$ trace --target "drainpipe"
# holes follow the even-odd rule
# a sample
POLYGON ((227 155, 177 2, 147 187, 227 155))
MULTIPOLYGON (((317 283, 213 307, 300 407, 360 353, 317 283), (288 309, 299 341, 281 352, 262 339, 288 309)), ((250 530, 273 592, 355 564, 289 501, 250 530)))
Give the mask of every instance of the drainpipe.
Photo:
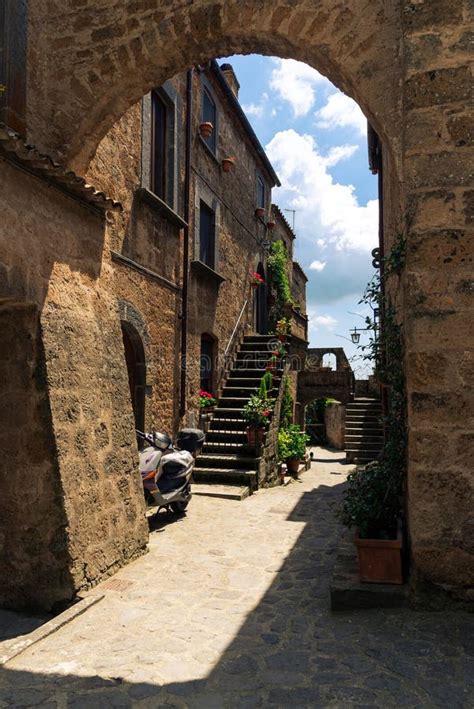
POLYGON ((189 276, 190 218, 191 180, 191 157, 192 135, 192 102, 193 68, 187 71, 186 106, 186 129, 185 162, 184 207, 184 219, 187 225, 184 229, 183 258, 182 310, 181 315, 181 342, 180 399, 179 414, 182 419, 186 413, 187 358, 188 342, 188 298, 189 276))

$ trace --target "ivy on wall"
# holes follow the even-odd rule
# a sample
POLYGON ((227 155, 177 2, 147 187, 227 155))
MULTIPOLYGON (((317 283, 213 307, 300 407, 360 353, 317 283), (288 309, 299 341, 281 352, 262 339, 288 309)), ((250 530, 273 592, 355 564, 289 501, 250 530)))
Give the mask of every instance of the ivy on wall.
POLYGON ((289 270, 288 255, 283 241, 279 240, 272 243, 270 253, 267 262, 268 273, 271 287, 273 288, 276 294, 276 300, 270 311, 270 326, 274 328, 278 320, 284 317, 287 306, 292 305, 292 299, 289 275, 289 270))
POLYGON ((365 360, 373 364, 376 378, 384 391, 385 406, 383 419, 385 438, 381 455, 378 461, 357 469, 349 475, 342 513, 342 521, 348 526, 357 526, 363 536, 374 536, 378 538, 391 538, 395 522, 403 513, 407 460, 407 425, 405 377, 403 368, 404 356, 404 345, 401 325, 397 317, 396 306, 384 287, 392 276, 401 276, 405 262, 406 245, 403 238, 399 236, 388 257, 384 259, 383 284, 378 273, 370 282, 360 302, 370 307, 374 315, 366 318, 366 324, 371 333, 368 345, 360 346, 365 360), (376 309, 380 313, 382 325, 380 329, 375 316, 376 309))

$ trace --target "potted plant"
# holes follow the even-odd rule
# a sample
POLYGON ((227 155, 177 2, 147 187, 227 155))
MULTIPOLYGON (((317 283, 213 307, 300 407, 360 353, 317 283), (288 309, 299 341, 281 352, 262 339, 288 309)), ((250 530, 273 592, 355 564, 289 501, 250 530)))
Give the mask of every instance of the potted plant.
POLYGON ((217 402, 216 398, 210 393, 204 390, 200 390, 199 395, 199 403, 200 409, 202 413, 210 413, 214 411, 215 406, 217 402))
POLYGON ((275 331, 278 339, 282 342, 286 342, 287 338, 290 333, 290 329, 291 327, 290 322, 288 318, 282 318, 277 321, 275 331))
POLYGON ((269 219, 267 222, 266 227, 267 225, 267 229, 272 230, 275 228, 276 224, 276 223, 273 219, 269 219))
POLYGON ((255 209, 255 216, 258 218, 262 218, 265 216, 266 210, 263 208, 259 207, 255 209))
POLYGON ((267 362, 266 367, 266 371, 272 372, 276 371, 278 363, 278 359, 276 355, 272 354, 267 362))
POLYGON ((251 288, 256 288, 259 286, 264 284, 265 282, 262 276, 257 272, 251 272, 250 275, 250 284, 251 288))
POLYGON ((227 173, 231 172, 234 166, 236 159, 235 157, 225 157, 222 161, 222 166, 223 172, 227 173))
POLYGON ((345 491, 341 518, 347 527, 356 529, 355 539, 358 555, 359 575, 361 582, 403 584, 402 561, 402 535, 400 521, 402 510, 402 495, 403 489, 402 476, 394 474, 384 460, 372 462, 362 467, 358 467, 348 475, 348 485, 345 491))
POLYGON ((199 127, 199 132, 202 138, 206 139, 210 138, 213 132, 214 128, 213 124, 210 122, 202 122, 199 127))
POLYGON ((310 437, 295 424, 291 424, 284 428, 280 429, 278 436, 278 449, 279 457, 282 461, 286 462, 288 471, 293 475, 297 475, 300 463, 304 458, 306 450, 306 445, 310 437))
POLYGON ((257 394, 251 396, 248 402, 243 409, 243 418, 248 424, 246 429, 248 444, 254 446, 262 443, 264 438, 265 430, 269 423, 271 411, 268 400, 261 397, 257 394))

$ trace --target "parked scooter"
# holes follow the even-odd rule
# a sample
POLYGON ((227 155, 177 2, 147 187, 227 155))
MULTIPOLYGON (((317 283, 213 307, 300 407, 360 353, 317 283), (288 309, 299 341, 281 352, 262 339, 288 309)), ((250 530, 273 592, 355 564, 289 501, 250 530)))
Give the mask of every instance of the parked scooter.
POLYGON ((173 513, 181 514, 185 512, 191 498, 191 478, 194 467, 196 453, 203 447, 205 437, 203 432, 197 429, 184 429, 178 433, 175 447, 171 439, 165 432, 158 432, 144 433, 137 430, 136 432, 143 445, 139 452, 139 467, 143 483, 146 502, 151 506, 158 506, 158 513, 161 508, 170 509, 173 513))

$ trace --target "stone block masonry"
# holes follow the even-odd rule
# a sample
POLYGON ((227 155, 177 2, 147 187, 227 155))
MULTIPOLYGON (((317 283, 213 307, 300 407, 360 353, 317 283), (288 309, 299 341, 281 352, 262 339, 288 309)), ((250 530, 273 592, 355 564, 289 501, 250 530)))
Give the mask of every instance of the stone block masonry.
MULTIPOLYGON (((473 0, 400 0, 361 0, 357 3, 269 0, 253 3, 231 0, 183 2, 127 2, 78 3, 74 0, 50 0, 46 3, 30 3, 27 28, 26 108, 23 120, 27 140, 85 173, 100 142, 117 120, 153 87, 186 68, 214 56, 258 52, 307 61, 358 101, 382 139, 384 153, 385 253, 399 233, 407 237, 407 273, 389 287, 397 302, 406 348, 404 361, 409 403, 408 509, 415 584, 430 585, 469 597, 474 583, 474 550, 471 543, 474 482, 471 463, 452 464, 446 444, 433 464, 426 463, 420 441, 434 433, 443 441, 465 440, 472 432, 473 392, 467 388, 466 362, 474 351, 472 289, 473 164, 472 131, 472 34, 474 30, 473 0), (438 367, 419 369, 422 357, 445 364, 449 375, 437 378, 438 367)), ((132 464, 122 459, 128 446, 134 447, 126 417, 131 414, 126 394, 126 375, 117 361, 105 351, 106 333, 119 326, 111 299, 111 268, 103 255, 103 231, 91 215, 64 196, 53 209, 51 192, 17 176, 2 183, 3 274, 9 276, 5 296, 12 302, 29 302, 37 307, 45 353, 48 389, 52 419, 62 414, 58 396, 68 394, 71 419, 61 423, 61 435, 56 435, 58 469, 70 462, 77 431, 88 409, 99 416, 100 440, 110 439, 110 457, 116 450, 131 476, 132 464), (55 367, 49 344, 68 335, 69 323, 76 339, 84 333, 85 346, 73 367, 55 367), (112 393, 100 378, 105 366, 111 369, 115 389, 112 393), (97 391, 97 399, 84 388, 87 372, 97 391)), ((138 486, 124 475, 120 501, 106 471, 112 458, 100 453, 84 433, 80 458, 87 465, 86 449, 98 471, 97 489, 110 489, 115 510, 126 510, 126 528, 133 542, 125 549, 120 541, 104 543, 103 559, 92 553, 93 568, 104 568, 138 549, 146 535, 140 524, 138 486)), ((102 535, 109 527, 107 515, 99 515, 93 522, 102 535)), ((80 583, 79 557, 86 550, 75 549, 74 575, 80 583)), ((118 522, 116 528, 121 541, 128 536, 118 522)), ((73 516, 74 500, 64 514, 73 516)), ((53 511, 59 525, 62 511, 53 511)))
POLYGON ((26 175, 11 164, 0 162, 1 246, 2 277, 0 299, 1 341, 2 397, 1 418, 2 514, 0 518, 0 603, 18 608, 53 608, 144 551, 148 537, 141 484, 137 470, 137 454, 124 354, 116 344, 121 342, 120 322, 116 300, 112 297, 108 274, 111 269, 102 263, 105 223, 102 217, 35 177, 26 175))

